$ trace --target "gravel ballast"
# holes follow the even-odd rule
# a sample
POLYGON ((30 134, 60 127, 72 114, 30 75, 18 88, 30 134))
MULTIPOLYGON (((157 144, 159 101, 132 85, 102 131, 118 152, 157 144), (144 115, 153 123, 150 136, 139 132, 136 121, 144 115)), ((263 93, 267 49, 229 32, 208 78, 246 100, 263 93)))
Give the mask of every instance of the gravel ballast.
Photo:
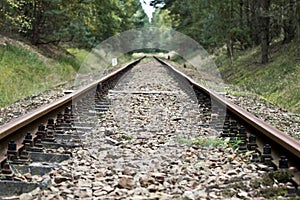
POLYGON ((93 130, 82 135, 83 146, 70 150, 72 154, 72 159, 60 163, 61 167, 50 173, 52 184, 47 190, 36 189, 32 192, 21 195, 21 199, 163 199, 182 199, 186 200, 199 199, 264 199, 264 192, 268 190, 274 192, 267 197, 283 198, 289 184, 278 182, 276 172, 267 172, 268 167, 262 164, 250 162, 251 155, 255 152, 248 152, 240 153, 229 145, 228 140, 219 139, 215 131, 205 126, 207 119, 200 113, 196 102, 187 92, 182 90, 185 84, 178 84, 170 73, 158 63, 153 61, 143 62, 134 68, 106 97, 111 102, 110 109, 99 119, 93 130))

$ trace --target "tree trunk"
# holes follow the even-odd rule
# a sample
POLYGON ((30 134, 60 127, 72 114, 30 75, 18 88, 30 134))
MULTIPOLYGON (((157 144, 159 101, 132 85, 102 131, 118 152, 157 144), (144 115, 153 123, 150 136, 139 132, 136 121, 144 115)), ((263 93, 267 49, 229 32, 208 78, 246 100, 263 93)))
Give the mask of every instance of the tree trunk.
POLYGON ((246 0, 245 7, 245 12, 247 24, 248 27, 251 27, 250 14, 250 5, 249 0, 246 0))
POLYGON ((39 8, 38 3, 37 1, 33 1, 33 14, 32 31, 32 44, 36 45, 38 43, 39 39, 39 8))
POLYGON ((259 36, 260 32, 259 28, 258 11, 259 0, 255 0, 251 1, 251 19, 250 28, 252 41, 254 44, 256 46, 260 44, 260 40, 259 36))
POLYGON ((269 29, 270 21, 269 12, 270 4, 270 0, 263 0, 261 3, 261 11, 260 15, 261 21, 261 29, 262 27, 261 34, 261 48, 262 64, 267 64, 269 61, 268 55, 269 47, 269 29))
POLYGON ((1 15, 1 19, 3 19, 4 21, 5 15, 5 11, 4 0, 2 0, 1 3, 1 12, 2 10, 1 15))
POLYGON ((295 38, 295 29, 296 31, 295 20, 296 16, 295 15, 296 9, 295 11, 296 5, 296 1, 294 0, 290 0, 289 6, 287 19, 285 20, 284 21, 284 38, 283 42, 284 44, 289 43, 295 38))
POLYGON ((32 43, 35 45, 39 44, 41 39, 41 35, 43 30, 42 29, 44 28, 43 25, 45 23, 45 19, 44 15, 45 11, 46 4, 45 6, 45 1, 41 0, 34 0, 34 7, 32 27, 32 43))
POLYGON ((298 13, 297 20, 297 26, 298 32, 297 30, 298 34, 298 59, 300 59, 300 1, 298 1, 297 4, 297 12, 295 13, 298 13))
POLYGON ((244 6, 243 8, 244 3, 243 0, 240 0, 240 12, 239 13, 240 17, 239 15, 240 19, 240 27, 242 30, 244 25, 243 22, 243 12, 244 6))
MULTIPOLYGON (((228 36, 227 43, 227 48, 228 56, 230 59, 232 63, 234 52, 234 48, 233 37, 231 32, 230 30, 229 38, 228 36)), ((229 14, 230 18, 230 21, 228 29, 231 30, 232 27, 233 16, 234 12, 233 4, 233 0, 230 0, 230 7, 228 9, 229 14)))
POLYGON ((226 45, 227 47, 227 52, 228 58, 229 58, 231 63, 233 63, 233 43, 231 39, 229 39, 226 45))

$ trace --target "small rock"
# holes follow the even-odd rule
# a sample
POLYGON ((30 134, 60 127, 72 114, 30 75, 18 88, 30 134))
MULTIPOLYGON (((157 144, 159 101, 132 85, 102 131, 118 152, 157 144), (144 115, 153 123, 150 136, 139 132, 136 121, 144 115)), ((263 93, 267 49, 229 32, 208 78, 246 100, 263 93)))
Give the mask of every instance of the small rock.
POLYGON ((185 191, 182 196, 182 199, 185 200, 195 200, 195 196, 193 192, 191 191, 185 191))
POLYGON ((165 175, 166 177, 165 173, 154 173, 150 174, 154 177, 155 177, 155 179, 159 182, 163 183, 164 181, 165 175))
POLYGON ((38 187, 39 188, 37 188, 30 193, 34 196, 35 196, 42 190, 38 187))
POLYGON ((51 194, 49 195, 44 199, 46 200, 50 200, 55 199, 56 194, 55 196, 55 194, 51 194))
POLYGON ((206 198, 207 194, 205 191, 205 189, 201 190, 197 190, 194 192, 196 200, 197 199, 201 199, 206 198))
POLYGON ((75 196, 72 194, 67 194, 66 197, 70 199, 74 199, 75 196))
POLYGON ((51 187, 49 189, 54 193, 58 193, 59 191, 59 189, 53 186, 49 186, 51 187))
POLYGON ((232 160, 231 163, 232 165, 239 166, 240 164, 241 163, 235 160, 232 160))
POLYGON ((79 180, 77 184, 78 187, 83 188, 91 188, 92 187, 92 183, 91 182, 86 180, 86 181, 83 180, 79 180))
POLYGON ((122 188, 128 189, 132 189, 134 186, 134 184, 133 177, 129 176, 124 176, 120 178, 118 182, 118 186, 122 188))
POLYGON ((121 143, 119 142, 118 141, 113 139, 109 137, 107 137, 105 138, 107 143, 111 145, 118 145, 121 143))
POLYGON ((225 174, 232 176, 233 175, 237 175, 237 174, 236 170, 230 170, 225 174))
POLYGON ((92 197, 93 193, 91 189, 87 189, 87 190, 84 191, 84 190, 80 192, 80 197, 83 198, 92 197))
POLYGON ((98 190, 93 192, 93 196, 97 197, 107 195, 107 192, 106 191, 98 190))
POLYGON ((29 200, 33 199, 33 198, 32 194, 28 193, 25 193, 21 194, 19 198, 21 199, 19 200, 29 200))
POLYGON ((141 186, 144 187, 146 187, 150 185, 150 184, 154 184, 155 183, 155 179, 151 177, 149 177, 145 175, 143 176, 141 176, 139 181, 141 186))
POLYGON ((114 188, 108 185, 106 186, 105 186, 101 189, 104 191, 108 193, 112 192, 113 190, 114 192, 114 188))
POLYGON ((119 188, 115 189, 114 193, 113 191, 114 195, 116 195, 120 196, 127 195, 128 194, 128 190, 126 189, 117 189, 119 188))
POLYGON ((152 198, 152 196, 150 196, 150 199, 155 199, 164 200, 168 200, 172 199, 172 196, 162 192, 158 192, 154 194, 152 198))
POLYGON ((158 191, 158 187, 157 186, 152 184, 153 185, 149 185, 147 188, 150 193, 154 193, 154 192, 158 191))
POLYGON ((62 193, 68 194, 72 194, 73 192, 69 189, 67 188, 63 190, 62 193))
POLYGON ((247 198, 248 197, 248 193, 244 191, 241 191, 238 193, 238 197, 245 198, 247 198))
POLYGON ((25 175, 24 173, 24 177, 28 180, 31 181, 32 179, 32 175, 30 173, 26 173, 25 175))
POLYGON ((65 151, 66 150, 62 147, 61 147, 57 149, 57 152, 60 153, 64 153, 65 151))
POLYGON ((54 182, 57 184, 59 184, 66 181, 70 180, 70 178, 69 177, 59 176, 61 175, 57 176, 54 178, 54 182))
POLYGON ((268 166, 258 163, 257 165, 259 168, 259 169, 263 170, 267 170, 268 168, 268 166))
POLYGON ((100 178, 104 176, 104 173, 102 172, 100 172, 95 175, 96 178, 100 178))
POLYGON ((213 199, 217 199, 218 197, 215 192, 210 192, 209 194, 209 198, 210 197, 213 199))
POLYGON ((78 180, 82 175, 82 173, 80 172, 74 172, 73 174, 73 178, 76 180, 78 180))

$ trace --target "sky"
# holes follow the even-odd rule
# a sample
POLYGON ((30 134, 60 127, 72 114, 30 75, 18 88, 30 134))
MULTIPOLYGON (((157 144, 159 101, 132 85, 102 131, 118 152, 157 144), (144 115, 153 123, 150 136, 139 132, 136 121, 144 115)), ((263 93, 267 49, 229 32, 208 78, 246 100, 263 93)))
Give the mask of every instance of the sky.
POLYGON ((143 8, 148 17, 150 22, 151 22, 153 13, 155 10, 155 8, 151 6, 150 5, 151 0, 140 0, 141 4, 142 4, 142 8, 143 8))

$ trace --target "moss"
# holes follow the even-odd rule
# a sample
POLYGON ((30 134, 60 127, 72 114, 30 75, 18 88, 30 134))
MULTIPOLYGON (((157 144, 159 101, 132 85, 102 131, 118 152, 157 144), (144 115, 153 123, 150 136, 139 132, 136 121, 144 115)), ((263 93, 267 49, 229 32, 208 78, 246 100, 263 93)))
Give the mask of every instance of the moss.
POLYGON ((121 135, 120 138, 121 140, 125 140, 130 141, 134 139, 134 137, 133 136, 125 135, 121 135))
POLYGON ((262 175, 262 179, 260 181, 263 186, 272 186, 274 183, 274 179, 271 178, 267 172, 266 174, 264 174, 262 175))
POLYGON ((289 181, 292 177, 293 175, 290 171, 286 170, 277 170, 279 171, 274 171, 263 174, 261 178, 257 178, 252 180, 240 182, 236 182, 231 184, 228 184, 225 189, 221 190, 224 197, 230 198, 236 195, 236 191, 239 189, 244 191, 248 191, 250 187, 252 192, 253 191, 254 196, 259 197, 264 197, 268 199, 276 199, 280 196, 285 196, 287 193, 287 189, 284 187, 274 187, 275 179, 279 182, 281 183, 285 183, 289 181), (235 191, 231 190, 231 188, 235 188, 235 191))
POLYGON ((250 185, 251 187, 256 189, 260 187, 261 183, 261 181, 260 181, 256 179, 250 183, 250 185))
POLYGON ((283 188, 275 188, 271 187, 269 188, 259 189, 261 190, 257 191, 256 196, 262 197, 260 196, 262 196, 268 199, 278 198, 276 197, 281 196, 285 196, 286 193, 287 195, 287 189, 283 188))
POLYGON ((292 177, 294 176, 292 172, 288 170, 279 170, 277 171, 276 171, 268 173, 269 178, 272 179, 276 179, 278 182, 285 183, 291 180, 292 177))
POLYGON ((235 197, 233 196, 237 193, 235 191, 227 189, 227 190, 222 191, 222 196, 226 198, 230 198, 235 197))

